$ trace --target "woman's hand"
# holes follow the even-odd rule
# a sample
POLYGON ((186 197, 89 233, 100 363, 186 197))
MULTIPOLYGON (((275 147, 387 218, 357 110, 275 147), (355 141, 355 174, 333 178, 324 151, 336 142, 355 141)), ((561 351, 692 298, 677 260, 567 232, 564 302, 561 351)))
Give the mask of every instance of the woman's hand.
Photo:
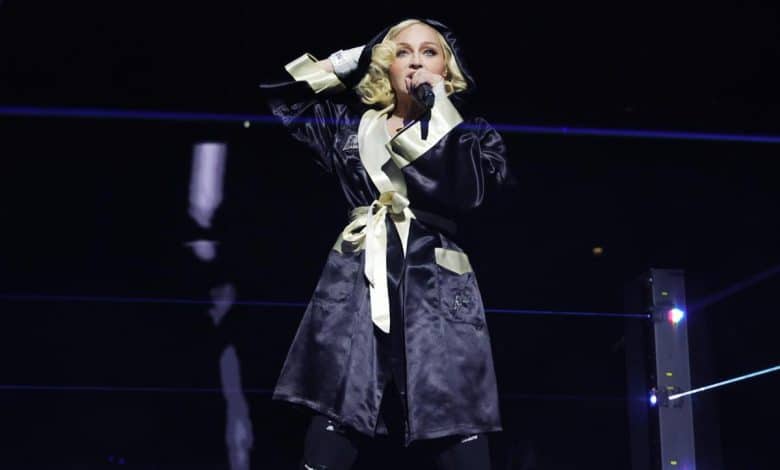
POLYGON ((422 68, 415 71, 414 73, 407 76, 406 81, 407 93, 411 94, 413 90, 414 90, 423 83, 427 83, 433 86, 445 80, 442 76, 429 71, 423 68, 422 68))
POLYGON ((330 63, 330 68, 329 72, 333 72, 341 79, 346 77, 358 68, 360 58, 365 46, 363 45, 346 50, 340 50, 330 54, 328 60, 330 63))

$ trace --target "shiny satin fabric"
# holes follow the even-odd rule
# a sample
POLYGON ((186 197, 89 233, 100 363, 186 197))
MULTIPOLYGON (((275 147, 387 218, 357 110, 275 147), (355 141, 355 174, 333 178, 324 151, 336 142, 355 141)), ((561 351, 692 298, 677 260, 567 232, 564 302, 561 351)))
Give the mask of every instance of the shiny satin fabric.
POLYGON ((297 81, 305 81, 316 94, 327 90, 336 91, 344 90, 344 86, 335 74, 327 72, 317 65, 317 59, 310 54, 305 54, 288 64, 285 68, 290 75, 297 81))
MULTIPOLYGON (((495 375, 483 304, 474 271, 461 268, 472 263, 460 262, 458 272, 436 262, 436 248, 464 252, 449 236, 417 219, 411 219, 406 257, 388 216, 387 276, 391 307, 391 324, 403 323, 402 347, 405 353, 405 385, 408 411, 405 442, 501 430, 495 375)), ((383 391, 392 373, 380 360, 381 337, 371 318, 368 285, 363 274, 365 250, 353 249, 344 241, 338 249, 331 250, 321 276, 291 346, 272 397, 305 406, 369 436, 387 431, 377 420, 383 391)), ((402 169, 412 212, 416 208, 451 218, 480 205, 487 195, 510 179, 505 159, 505 147, 499 135, 483 119, 466 119, 427 151, 402 169)), ((311 89, 294 82, 263 86, 273 113, 281 118, 294 137, 314 150, 320 165, 336 177, 351 208, 369 205, 381 195, 363 167, 355 141, 360 117, 349 104, 314 97, 311 89)))

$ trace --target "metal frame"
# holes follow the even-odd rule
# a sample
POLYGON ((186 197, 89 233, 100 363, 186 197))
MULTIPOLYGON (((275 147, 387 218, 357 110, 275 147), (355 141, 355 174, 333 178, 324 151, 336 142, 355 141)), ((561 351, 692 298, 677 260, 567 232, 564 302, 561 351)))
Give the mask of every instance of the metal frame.
POLYGON ((633 470, 692 470, 696 469, 695 440, 692 405, 688 397, 670 401, 669 395, 691 389, 687 317, 675 324, 668 319, 669 309, 676 308, 686 312, 685 284, 683 270, 653 268, 627 289, 627 307, 642 308, 651 314, 650 325, 626 322, 626 360, 628 376, 628 408, 633 470), (650 405, 651 390, 655 390, 658 401, 655 406, 650 405))

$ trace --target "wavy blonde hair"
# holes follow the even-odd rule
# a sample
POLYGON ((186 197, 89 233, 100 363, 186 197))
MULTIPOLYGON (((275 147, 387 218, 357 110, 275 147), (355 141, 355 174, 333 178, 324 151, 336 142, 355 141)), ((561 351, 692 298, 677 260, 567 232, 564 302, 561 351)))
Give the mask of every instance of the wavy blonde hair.
MULTIPOLYGON (((416 24, 420 24, 431 27, 424 22, 413 18, 400 22, 391 28, 381 42, 373 47, 370 65, 366 74, 356 86, 356 90, 363 103, 370 105, 378 105, 383 108, 395 103, 395 95, 389 77, 389 68, 395 59, 397 46, 393 40, 405 29, 416 24)), ((433 27, 440 45, 443 51, 446 68, 444 83, 446 92, 450 94, 467 89, 468 85, 458 65, 453 52, 444 37, 433 27)))

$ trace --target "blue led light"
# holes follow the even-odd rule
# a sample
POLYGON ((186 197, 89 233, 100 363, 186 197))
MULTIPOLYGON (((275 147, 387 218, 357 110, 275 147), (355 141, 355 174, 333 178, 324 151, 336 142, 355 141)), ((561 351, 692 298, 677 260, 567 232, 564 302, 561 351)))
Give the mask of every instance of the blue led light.
POLYGON ((685 312, 680 309, 675 307, 669 310, 668 315, 668 320, 673 324, 677 324, 682 321, 685 316, 685 312))

